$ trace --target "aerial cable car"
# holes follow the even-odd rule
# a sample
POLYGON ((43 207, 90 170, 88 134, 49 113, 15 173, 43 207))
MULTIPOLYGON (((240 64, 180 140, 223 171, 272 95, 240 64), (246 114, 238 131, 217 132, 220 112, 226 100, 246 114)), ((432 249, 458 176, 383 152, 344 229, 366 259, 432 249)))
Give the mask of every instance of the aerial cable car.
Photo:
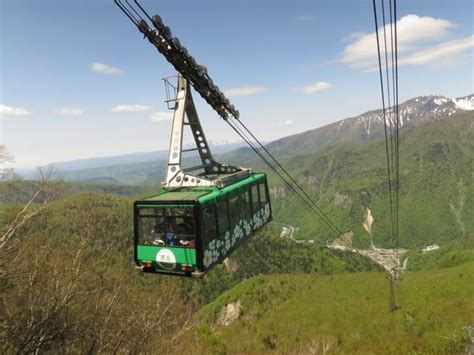
POLYGON ((149 198, 134 202, 134 257, 136 265, 144 272, 162 273, 176 275, 202 277, 207 271, 230 255, 235 249, 271 220, 272 212, 266 175, 243 168, 217 162, 213 157, 198 116, 191 92, 191 83, 206 101, 225 119, 230 115, 238 118, 238 111, 212 81, 205 67, 197 64, 177 39, 171 39, 171 31, 166 27, 158 16, 150 18, 136 0, 138 7, 151 21, 156 29, 150 29, 144 19, 137 20, 120 0, 114 1, 179 72, 176 87, 166 77, 167 93, 170 86, 175 89, 175 96, 165 101, 173 107, 173 121, 165 180, 159 193, 149 198), (183 153, 198 152, 200 165, 186 168, 182 164, 183 153), (183 149, 183 135, 185 127, 191 130, 195 145, 193 149, 183 149))

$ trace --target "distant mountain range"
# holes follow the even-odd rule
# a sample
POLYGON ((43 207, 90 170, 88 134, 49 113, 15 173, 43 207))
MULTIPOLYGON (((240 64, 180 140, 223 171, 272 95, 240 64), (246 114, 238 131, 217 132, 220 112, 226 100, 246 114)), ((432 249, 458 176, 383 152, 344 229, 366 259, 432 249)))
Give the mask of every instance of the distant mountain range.
MULTIPOLYGON (((67 180, 83 181, 98 183, 140 184, 159 183, 163 178, 167 154, 166 150, 77 160, 48 164, 57 170, 60 176, 67 180)), ((277 156, 281 157, 308 152, 315 152, 337 144, 366 142, 384 137, 383 111, 379 109, 366 112, 357 116, 344 119, 325 126, 279 139, 267 144, 268 149, 277 156)), ((400 122, 402 129, 418 125, 428 120, 448 118, 457 113, 474 110, 474 94, 453 99, 438 95, 416 97, 399 105, 400 122)), ((220 156, 220 161, 248 167, 261 166, 262 164, 251 149, 241 143, 224 143, 214 144, 210 143, 213 154, 220 156)), ((389 126, 393 127, 394 122, 393 107, 388 112, 386 119, 389 126)), ((19 172, 26 178, 31 178, 35 175, 32 169, 19 172)))
MULTIPOLYGON (((120 167, 128 165, 132 167, 139 167, 141 163, 157 161, 162 161, 167 158, 168 150, 157 150, 157 151, 132 153, 121 155, 79 159, 68 161, 64 161, 48 164, 42 167, 47 168, 51 167, 57 170, 59 174, 68 179, 91 180, 106 182, 117 182, 113 177, 107 177, 107 167, 113 171, 120 167), (104 172, 106 176, 100 177, 96 176, 98 172, 104 172), (87 174, 91 174, 90 178, 87 174)), ((244 143, 214 142, 210 141, 209 144, 214 154, 222 154, 236 149, 242 146, 244 143)), ((36 174, 36 169, 28 168, 23 169, 19 169, 19 173, 25 178, 33 178, 36 174)))

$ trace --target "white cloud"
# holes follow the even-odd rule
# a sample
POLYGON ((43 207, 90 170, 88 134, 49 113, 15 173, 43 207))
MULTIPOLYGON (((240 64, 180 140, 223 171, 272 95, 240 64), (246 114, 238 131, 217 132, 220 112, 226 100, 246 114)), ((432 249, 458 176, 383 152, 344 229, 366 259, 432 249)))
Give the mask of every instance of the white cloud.
POLYGON ((321 91, 329 89, 333 87, 333 84, 332 84, 328 82, 316 82, 316 83, 309 85, 301 87, 297 87, 293 89, 293 91, 300 92, 307 95, 313 94, 321 91))
POLYGON ((233 88, 225 90, 224 89, 224 94, 228 97, 234 97, 250 95, 254 95, 263 92, 267 90, 267 88, 260 86, 257 86, 253 87, 245 87, 233 88))
POLYGON ((276 125, 279 126, 286 126, 293 125, 294 123, 294 121, 292 120, 285 120, 287 121, 277 122, 276 125))
POLYGON ((150 117, 150 118, 152 122, 161 122, 171 120, 173 117, 173 113, 170 111, 166 112, 159 112, 153 113, 150 117))
POLYGON ((0 117, 13 116, 26 116, 31 114, 27 109, 19 107, 17 108, 12 107, 1 104, 0 105, 0 117))
MULTIPOLYGON (((423 17, 413 14, 402 17, 397 23, 397 37, 398 51, 399 55, 412 52, 418 49, 420 44, 435 41, 443 38, 447 36, 452 28, 456 27, 456 24, 446 20, 429 17, 423 17)), ((341 62, 353 68, 365 70, 371 70, 378 67, 376 36, 374 31, 371 33, 355 33, 346 38, 351 38, 355 40, 345 48, 341 62)), ((384 27, 379 28, 379 38, 381 51, 384 51, 384 27)), ((385 28, 387 40, 387 47, 390 57, 390 24, 387 24, 385 28)))
POLYGON ((81 116, 84 112, 84 110, 80 108, 74 107, 61 107, 63 108, 59 108, 54 111, 56 114, 64 116, 76 116, 74 117, 81 116))
POLYGON ((460 58, 460 54, 469 49, 474 47, 474 35, 463 39, 445 42, 431 48, 415 52, 399 60, 399 64, 418 65, 433 63, 440 65, 447 64, 445 65, 456 64, 460 58))
POLYGON ((114 112, 138 112, 147 111, 151 109, 151 107, 150 106, 134 104, 132 105, 119 105, 115 106, 112 110, 114 112))
POLYGON ((367 34, 364 32, 354 32, 349 34, 342 39, 342 41, 347 42, 356 40, 365 35, 367 34))
POLYGON ((93 62, 91 66, 91 70, 95 72, 107 75, 119 75, 123 73, 121 69, 102 63, 93 62))

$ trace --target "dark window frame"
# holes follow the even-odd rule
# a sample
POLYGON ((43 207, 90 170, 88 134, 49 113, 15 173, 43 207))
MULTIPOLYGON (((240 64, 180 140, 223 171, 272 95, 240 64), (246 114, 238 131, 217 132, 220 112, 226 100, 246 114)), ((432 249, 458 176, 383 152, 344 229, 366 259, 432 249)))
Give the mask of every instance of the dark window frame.
POLYGON ((230 226, 232 229, 237 225, 241 218, 241 208, 242 202, 241 204, 242 196, 242 192, 239 188, 239 190, 233 192, 229 197, 228 201, 228 205, 229 213, 228 212, 229 218, 230 226), (236 198, 237 200, 235 204, 236 205, 231 208, 231 199, 235 199, 236 198), (231 212, 233 212, 232 209, 237 210, 238 215, 235 217, 232 216, 231 212))
POLYGON ((251 185, 250 187, 251 199, 252 215, 255 215, 257 211, 261 209, 262 208, 259 195, 260 193, 258 183, 259 185, 258 181, 257 183, 251 185), (254 193, 255 189, 256 191, 258 196, 257 197, 258 206, 259 206, 257 210, 254 209, 255 207, 254 193))
POLYGON ((229 199, 227 194, 223 194, 216 199, 216 206, 217 228, 217 237, 222 235, 223 234, 231 228, 230 212, 229 205, 229 199), (223 228, 221 232, 220 214, 221 209, 219 208, 221 203, 225 204, 224 209, 221 210, 225 212, 225 217, 227 225, 227 228, 223 228))
POLYGON ((258 184, 260 206, 260 208, 264 207, 268 202, 269 201, 269 197, 267 191, 267 186, 265 182, 266 181, 260 181, 258 184), (265 202, 263 202, 262 197, 262 188, 264 194, 265 202))
POLYGON ((202 232, 202 240, 203 244, 208 244, 219 236, 218 232, 218 228, 217 213, 216 203, 211 203, 204 206, 203 206, 201 210, 202 232), (205 211, 212 207, 214 212, 214 214, 213 212, 214 218, 215 235, 212 239, 208 239, 206 231, 206 228, 208 223, 204 217, 205 213, 205 211))
POLYGON ((252 201, 251 196, 250 189, 251 188, 247 187, 246 188, 242 190, 241 197, 241 203, 243 214, 242 218, 247 219, 251 219, 252 217, 252 201), (248 201, 243 197, 247 194, 248 198, 248 201), (243 207, 247 204, 247 208, 243 207), (248 212, 248 213, 245 212, 249 211, 248 212))

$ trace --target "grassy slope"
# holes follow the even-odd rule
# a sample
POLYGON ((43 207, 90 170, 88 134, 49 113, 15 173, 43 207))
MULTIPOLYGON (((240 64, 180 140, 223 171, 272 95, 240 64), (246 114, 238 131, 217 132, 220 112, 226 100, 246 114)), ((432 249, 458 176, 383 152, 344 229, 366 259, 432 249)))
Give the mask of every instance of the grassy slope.
POLYGON ((394 313, 387 313, 388 282, 385 274, 381 272, 370 272, 329 276, 311 275, 271 275, 255 277, 235 287, 201 310, 199 317, 206 326, 201 325, 199 333, 211 343, 203 330, 213 323, 222 306, 232 301, 241 300, 243 308, 241 318, 228 327, 216 327, 212 335, 213 343, 209 348, 253 353, 273 349, 284 352, 292 351, 307 352, 311 341, 330 344, 330 350, 335 352, 368 353, 456 353, 463 350, 463 334, 462 327, 474 321, 474 263, 470 262, 451 268, 406 273, 397 287, 398 304, 402 307, 394 313))

